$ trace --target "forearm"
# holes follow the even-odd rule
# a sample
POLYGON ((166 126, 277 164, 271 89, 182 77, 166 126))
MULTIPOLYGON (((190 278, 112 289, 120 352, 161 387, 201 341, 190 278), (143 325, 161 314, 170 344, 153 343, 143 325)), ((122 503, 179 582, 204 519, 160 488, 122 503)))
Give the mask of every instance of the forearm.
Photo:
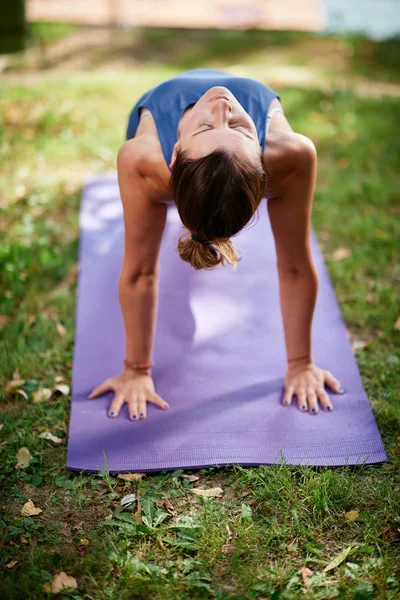
MULTIPOLYGON (((158 300, 158 276, 144 276, 138 278, 133 284, 120 278, 118 285, 119 298, 125 326, 125 357, 129 362, 136 363, 146 363, 152 361, 152 356, 156 323, 158 300)), ((150 369, 141 369, 140 373, 150 373, 150 369)))
POLYGON ((287 355, 288 367, 294 368, 301 365, 305 365, 312 362, 311 335, 312 321, 318 290, 318 278, 315 269, 313 267, 305 273, 298 274, 294 273, 279 273, 279 286, 280 300, 287 355))

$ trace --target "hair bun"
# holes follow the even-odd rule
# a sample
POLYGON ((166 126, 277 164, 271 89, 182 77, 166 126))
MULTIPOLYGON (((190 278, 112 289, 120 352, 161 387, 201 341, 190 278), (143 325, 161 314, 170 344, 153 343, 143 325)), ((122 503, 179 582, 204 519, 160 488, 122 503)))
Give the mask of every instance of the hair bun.
POLYGON ((177 249, 180 258, 188 263, 197 270, 204 269, 210 270, 219 264, 225 265, 225 263, 230 264, 232 268, 236 268, 236 262, 240 262, 242 259, 237 257, 235 253, 235 247, 230 239, 205 240, 205 242, 198 242, 194 234, 185 238, 183 233, 179 238, 177 249))

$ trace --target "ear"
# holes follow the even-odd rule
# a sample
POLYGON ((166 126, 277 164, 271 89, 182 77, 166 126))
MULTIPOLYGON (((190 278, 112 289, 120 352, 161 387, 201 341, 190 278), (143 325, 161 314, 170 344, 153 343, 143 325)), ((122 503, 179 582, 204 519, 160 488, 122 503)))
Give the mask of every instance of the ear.
POLYGON ((177 155, 179 148, 179 141, 177 141, 174 146, 172 154, 171 159, 169 166, 172 169, 174 165, 177 155))

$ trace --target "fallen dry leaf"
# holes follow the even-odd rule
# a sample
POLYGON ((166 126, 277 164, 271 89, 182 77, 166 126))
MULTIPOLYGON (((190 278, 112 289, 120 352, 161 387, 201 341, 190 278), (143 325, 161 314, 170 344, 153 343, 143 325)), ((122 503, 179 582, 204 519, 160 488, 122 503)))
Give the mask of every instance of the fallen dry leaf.
POLYGON ((58 391, 63 395, 68 395, 70 390, 70 389, 69 385, 65 384, 59 384, 55 386, 54 387, 54 391, 58 391))
POLYGON ((24 469, 28 467, 29 463, 29 462, 32 458, 32 456, 30 452, 26 447, 21 447, 18 451, 16 455, 17 461, 15 468, 19 468, 24 469))
POLYGON ((35 507, 34 503, 30 500, 24 504, 20 512, 22 516, 32 516, 37 515, 43 511, 41 508, 35 507))
POLYGON ((12 391, 14 392, 12 393, 19 394, 25 398, 25 400, 29 400, 27 393, 24 390, 20 389, 16 389, 12 391))
POLYGON ((11 317, 7 316, 0 316, 0 328, 1 328, 5 325, 12 320, 11 317))
POLYGON ((176 514, 173 506, 170 501, 166 498, 164 498, 159 500, 153 499, 152 500, 156 505, 158 508, 162 508, 164 507, 172 514, 176 514))
POLYGON ((71 537, 71 530, 67 527, 67 523, 64 523, 62 527, 60 528, 59 532, 67 537, 71 537))
POLYGON ((350 545, 338 554, 335 558, 331 560, 328 564, 323 570, 324 573, 335 568, 343 562, 346 558, 350 551, 352 547, 351 543, 350 545))
POLYGON ((128 494, 123 497, 120 502, 121 506, 126 507, 130 506, 136 499, 136 494, 132 493, 134 494, 128 494))
POLYGON ((304 584, 307 589, 310 589, 310 586, 308 582, 309 576, 310 578, 313 574, 313 570, 312 572, 308 567, 304 566, 302 566, 301 571, 301 576, 304 584))
POLYGON ((57 331, 61 336, 65 336, 67 332, 67 330, 63 324, 59 322, 58 321, 56 325, 57 331))
POLYGON ((394 327, 396 330, 400 330, 400 315, 395 322, 394 327))
POLYGON ((191 482, 192 482, 196 481, 200 479, 198 476, 190 474, 191 475, 187 475, 183 474, 180 476, 187 479, 191 482))
POLYGON ((205 497, 221 497, 223 494, 223 490, 219 487, 214 487, 216 488, 202 489, 196 488, 192 488, 190 491, 197 495, 199 495, 205 497))
POLYGON ((53 393, 51 389, 47 388, 40 388, 34 392, 33 395, 33 403, 39 402, 41 401, 45 401, 49 400, 53 393))
POLYGON ((66 380, 65 376, 59 375, 55 377, 55 382, 57 383, 59 383, 66 380))
POLYGON ((353 510, 354 511, 350 511, 346 512, 346 516, 350 519, 352 520, 356 520, 358 517, 360 513, 359 511, 353 510))
POLYGON ((11 561, 8 563, 6 565, 7 568, 10 569, 14 568, 18 561, 17 560, 15 561, 11 561))
POLYGON ((36 317, 33 315, 28 315, 28 324, 31 325, 35 322, 36 317))
POLYGON ((63 439, 56 436, 47 431, 46 431, 39 434, 39 438, 43 438, 44 439, 49 440, 57 444, 59 444, 63 442, 63 439))
POLYGON ((66 572, 61 571, 55 575, 51 583, 51 592, 55 594, 65 589, 77 589, 78 587, 77 580, 73 576, 69 576, 66 572))
POLYGON ((5 389, 8 392, 12 391, 17 387, 24 384, 25 381, 23 379, 17 378, 13 379, 6 384, 5 389))
POLYGON ((351 250, 347 248, 338 248, 331 255, 333 260, 341 260, 348 257, 352 254, 351 250))
POLYGON ((369 342, 370 341, 366 341, 357 339, 353 339, 351 343, 351 345, 353 353, 368 346, 369 342))
POLYGON ((141 478, 145 476, 147 474, 143 473, 121 473, 117 475, 117 478, 127 481, 136 480, 141 478))
POLYGON ((224 544, 221 548, 221 550, 223 553, 232 554, 236 551, 236 546, 232 544, 224 544))

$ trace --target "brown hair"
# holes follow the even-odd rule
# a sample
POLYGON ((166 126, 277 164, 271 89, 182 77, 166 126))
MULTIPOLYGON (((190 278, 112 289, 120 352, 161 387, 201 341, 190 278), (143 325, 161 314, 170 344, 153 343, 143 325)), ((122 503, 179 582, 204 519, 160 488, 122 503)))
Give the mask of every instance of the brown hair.
POLYGON ((177 250, 181 259, 188 262, 196 269, 211 269, 219 264, 229 263, 235 269, 236 263, 242 260, 235 255, 235 247, 229 238, 242 230, 256 212, 264 195, 267 175, 261 150, 258 162, 244 161, 233 152, 222 149, 216 149, 212 153, 197 159, 189 159, 184 151, 178 150, 170 181, 170 186, 183 226, 192 233, 208 240, 204 245, 191 239, 191 235, 185 238, 183 233, 179 238, 177 250))

